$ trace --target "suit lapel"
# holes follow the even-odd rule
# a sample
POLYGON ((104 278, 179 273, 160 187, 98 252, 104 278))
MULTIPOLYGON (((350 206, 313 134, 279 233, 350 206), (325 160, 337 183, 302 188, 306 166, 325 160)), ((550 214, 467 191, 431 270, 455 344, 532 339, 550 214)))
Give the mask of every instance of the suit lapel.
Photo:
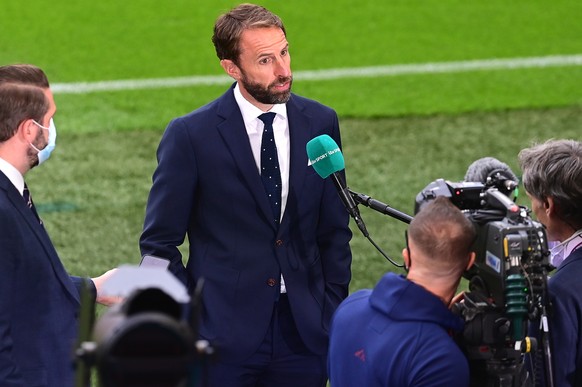
POLYGON ((287 209, 282 221, 281 227, 288 227, 291 219, 286 214, 295 212, 292 208, 296 208, 298 204, 301 200, 300 195, 303 191, 304 180, 307 173, 307 167, 308 159, 306 149, 306 145, 312 136, 311 120, 302 112, 303 108, 292 96, 287 105, 287 110, 289 127, 290 145, 290 160, 289 183, 289 193, 287 201, 287 209))
POLYGON ((308 160, 306 148, 306 144, 312 138, 312 130, 309 117, 302 113, 302 107, 298 105, 292 97, 287 104, 288 119, 289 123, 290 147, 290 189, 296 186, 296 192, 301 192, 301 188, 306 174, 308 160))
POLYGON ((79 303, 79 296, 74 285, 61 262, 55 249, 43 225, 42 226, 31 210, 26 204, 18 191, 4 174, 0 172, 0 186, 5 192, 7 198, 12 204, 15 210, 22 218, 23 221, 27 223, 34 236, 38 239, 44 250, 56 275, 65 289, 69 292, 74 299, 79 303))
MULTIPOLYGON (((266 220, 272 218, 270 205, 264 191, 261 179, 253 156, 245 126, 231 87, 221 98, 218 105, 217 114, 225 120, 218 125, 218 130, 224 140, 227 147, 235 160, 248 188, 252 193, 266 220)), ((297 194, 301 191, 306 173, 308 159, 305 146, 312 136, 312 130, 309 118, 302 112, 303 108, 292 96, 287 105, 287 111, 289 124, 290 152, 289 193, 287 207, 296 206, 300 199, 297 194)), ((288 217, 284 213, 280 229, 281 230, 284 224, 288 224, 288 217)))
POLYGON ((217 126, 218 130, 234 160, 249 190, 254 197, 261 212, 267 220, 272 218, 270 204, 267 197, 255 162, 242 116, 235 99, 231 88, 220 99, 217 112, 219 116, 225 120, 217 126))

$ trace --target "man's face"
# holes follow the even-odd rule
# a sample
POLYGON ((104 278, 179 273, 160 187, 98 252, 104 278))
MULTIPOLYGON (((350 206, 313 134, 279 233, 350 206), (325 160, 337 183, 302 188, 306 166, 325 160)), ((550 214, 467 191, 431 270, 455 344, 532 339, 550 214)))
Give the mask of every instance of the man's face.
POLYGON ((529 198, 531 202, 531 210, 535 215, 537 220, 545 226, 548 236, 551 241, 555 239, 552 228, 552 223, 549 218, 547 212, 547 206, 545 206, 543 201, 526 192, 526 193, 529 198))
POLYGON ((290 56, 288 50, 288 43, 282 30, 278 28, 257 28, 244 31, 241 37, 241 51, 238 61, 238 69, 233 76, 239 83, 243 96, 252 103, 263 110, 268 110, 272 104, 286 103, 290 97, 292 81, 292 73, 290 67, 290 56))

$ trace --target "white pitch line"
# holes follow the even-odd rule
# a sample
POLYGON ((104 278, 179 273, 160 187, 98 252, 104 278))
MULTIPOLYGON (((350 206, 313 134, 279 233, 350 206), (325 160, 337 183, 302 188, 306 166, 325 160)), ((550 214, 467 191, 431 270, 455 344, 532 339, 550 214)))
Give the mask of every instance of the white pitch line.
MULTIPOLYGON (((582 55, 558 55, 553 56, 479 60, 392 65, 350 68, 342 68, 294 72, 294 79, 313 81, 353 78, 396 76, 411 74, 423 74, 452 73, 489 70, 507 70, 516 69, 573 66, 582 66, 582 55)), ((214 75, 210 76, 195 76, 168 78, 136 79, 109 81, 69 83, 58 83, 51 85, 52 92, 60 94, 79 94, 112 91, 185 87, 229 84, 234 80, 226 75, 214 75)))

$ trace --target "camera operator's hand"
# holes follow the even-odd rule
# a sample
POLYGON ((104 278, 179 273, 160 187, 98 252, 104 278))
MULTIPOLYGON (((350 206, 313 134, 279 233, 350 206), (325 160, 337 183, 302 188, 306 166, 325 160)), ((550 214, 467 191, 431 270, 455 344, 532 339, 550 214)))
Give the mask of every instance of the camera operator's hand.
POLYGON ((121 302, 124 298, 117 296, 104 295, 102 291, 103 285, 117 270, 117 267, 106 272, 100 276, 93 278, 91 278, 95 286, 96 290, 96 302, 106 306, 110 306, 121 302))

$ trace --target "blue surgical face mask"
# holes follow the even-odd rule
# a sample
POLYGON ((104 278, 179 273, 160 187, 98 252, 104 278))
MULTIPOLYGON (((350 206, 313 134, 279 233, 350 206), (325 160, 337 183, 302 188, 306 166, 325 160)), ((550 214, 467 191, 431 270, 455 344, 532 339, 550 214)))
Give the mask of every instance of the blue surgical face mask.
POLYGON ((44 126, 33 120, 34 123, 44 130, 48 130, 49 134, 48 141, 47 145, 41 150, 32 144, 30 144, 38 153, 39 166, 41 164, 49 158, 56 145, 56 138, 57 134, 53 119, 51 117, 50 123, 48 128, 44 126))

